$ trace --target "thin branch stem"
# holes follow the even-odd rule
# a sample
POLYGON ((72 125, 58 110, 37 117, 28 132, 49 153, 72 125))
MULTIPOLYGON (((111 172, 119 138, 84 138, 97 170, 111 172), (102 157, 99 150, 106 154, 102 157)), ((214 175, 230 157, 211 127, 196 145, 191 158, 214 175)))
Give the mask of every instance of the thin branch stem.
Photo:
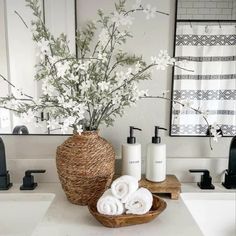
MULTIPOLYGON (((177 66, 175 62, 174 64, 174 68, 175 67, 188 72, 194 72, 194 70, 192 70, 182 67, 178 65, 177 66)), ((173 65, 169 64, 167 65, 171 65, 171 66, 173 65)))
POLYGON ((15 10, 14 12, 21 20, 27 29, 30 28, 28 26, 20 14, 15 10))
POLYGON ((199 114, 201 114, 206 123, 207 123, 208 127, 210 126, 208 121, 207 119, 200 110, 189 106, 187 106, 183 103, 170 98, 165 97, 161 96, 143 96, 139 98, 143 99, 145 98, 150 99, 155 98, 167 100, 176 104, 178 104, 184 107, 186 107, 193 110, 199 114))
POLYGON ((0 106, 0 108, 9 110, 15 112, 20 113, 22 113, 18 111, 18 110, 4 106, 0 106))
POLYGON ((19 92, 26 97, 28 97, 31 101, 33 98, 33 97, 26 94, 20 91, 20 89, 19 89, 12 83, 8 80, 2 75, 0 73, 0 78, 1 78, 7 83, 14 88, 19 92))
MULTIPOLYGON (((133 13, 139 11, 144 11, 144 7, 141 5, 140 4, 140 8, 134 9, 132 9, 124 13, 124 16, 129 15, 131 13, 133 13)), ((161 14, 168 16, 169 16, 169 14, 165 12, 157 10, 154 12, 161 14)))
MULTIPOLYGON (((209 145, 211 150, 213 150, 212 143, 211 127, 211 126, 208 121, 207 119, 199 109, 196 109, 192 107, 188 107, 188 106, 186 107, 195 111, 195 112, 201 114, 207 125, 209 130, 209 145)), ((184 107, 186 106, 186 105, 180 102, 173 99, 162 96, 144 96, 140 97, 141 99, 146 98, 150 98, 148 99, 155 98, 167 100, 176 104, 178 104, 184 107)))

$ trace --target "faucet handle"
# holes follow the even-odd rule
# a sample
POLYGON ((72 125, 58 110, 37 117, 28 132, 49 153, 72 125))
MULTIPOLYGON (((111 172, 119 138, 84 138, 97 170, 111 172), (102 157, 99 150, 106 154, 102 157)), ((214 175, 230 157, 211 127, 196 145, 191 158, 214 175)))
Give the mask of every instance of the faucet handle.
POLYGON ((0 190, 7 190, 12 187, 12 183, 10 181, 10 175, 8 171, 7 170, 6 174, 2 175, 0 175, 0 190))
POLYGON ((21 185, 20 190, 34 190, 37 186, 38 185, 35 181, 34 183, 34 176, 31 174, 36 173, 44 173, 47 171, 45 170, 29 170, 25 171, 25 176, 23 178, 23 185, 21 185))
POLYGON ((192 173, 203 173, 203 175, 201 175, 201 180, 202 181, 198 182, 198 186, 202 189, 215 189, 214 185, 212 183, 212 176, 211 178, 209 170, 205 169, 190 169, 189 172, 192 173))
POLYGON ((45 170, 29 170, 25 171, 25 176, 29 176, 33 173, 44 173, 47 171, 45 170))

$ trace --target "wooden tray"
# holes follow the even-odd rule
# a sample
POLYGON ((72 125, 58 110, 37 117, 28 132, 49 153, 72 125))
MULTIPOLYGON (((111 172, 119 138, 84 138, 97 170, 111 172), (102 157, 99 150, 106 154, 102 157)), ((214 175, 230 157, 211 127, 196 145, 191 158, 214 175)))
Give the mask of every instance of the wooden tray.
POLYGON ((151 221, 157 217, 166 207, 167 205, 165 201, 158 197, 154 195, 153 196, 153 203, 152 207, 149 212, 143 215, 125 214, 117 216, 113 216, 105 215, 101 214, 97 211, 96 204, 90 205, 88 207, 91 214, 102 224, 107 227, 113 228, 127 226, 133 225, 146 223, 151 221))
POLYGON ((177 200, 179 197, 181 189, 181 184, 175 175, 167 175, 165 181, 156 183, 157 182, 152 182, 145 179, 145 177, 142 178, 139 182, 139 187, 143 187, 147 188, 150 192, 155 193, 167 193, 171 194, 171 199, 177 200))

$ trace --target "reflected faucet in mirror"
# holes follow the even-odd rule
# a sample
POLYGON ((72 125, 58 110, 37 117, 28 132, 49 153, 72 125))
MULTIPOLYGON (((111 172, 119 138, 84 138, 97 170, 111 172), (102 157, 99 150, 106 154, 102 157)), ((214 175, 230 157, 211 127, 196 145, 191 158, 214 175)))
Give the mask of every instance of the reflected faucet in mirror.
POLYGON ((19 125, 21 126, 16 126, 13 130, 12 134, 17 134, 28 135, 29 133, 29 132, 28 128, 24 125, 19 125))
POLYGON ((6 161, 5 148, 4 143, 1 137, 0 139, 0 190, 8 190, 12 185, 12 183, 10 183, 10 176, 8 170, 7 172, 6 161))
POLYGON ((232 140, 230 145, 229 156, 228 169, 226 170, 225 177, 225 182, 222 183, 225 188, 230 189, 235 189, 236 187, 236 136, 234 136, 232 140))

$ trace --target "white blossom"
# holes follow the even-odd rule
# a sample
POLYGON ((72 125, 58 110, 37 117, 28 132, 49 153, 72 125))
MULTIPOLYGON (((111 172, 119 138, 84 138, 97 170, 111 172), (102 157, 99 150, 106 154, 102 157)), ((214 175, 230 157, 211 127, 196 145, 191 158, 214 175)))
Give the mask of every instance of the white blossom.
POLYGON ((69 127, 69 124, 67 123, 62 123, 64 124, 60 124, 60 129, 62 134, 64 134, 68 131, 69 127))
POLYGON ((164 90, 163 89, 162 94, 165 99, 170 92, 170 90, 164 90))
POLYGON ((60 58, 56 56, 46 55, 48 56, 48 60, 49 60, 51 64, 55 64, 59 62, 60 60, 60 58))
POLYGON ((105 28, 104 27, 101 31, 101 33, 99 35, 99 40, 101 44, 103 47, 106 46, 106 45, 108 42, 110 38, 108 30, 105 28))
POLYGON ((37 42, 37 46, 40 48, 41 52, 45 54, 49 52, 50 50, 50 45, 49 47, 50 44, 48 40, 42 39, 40 40, 42 41, 37 42))
POLYGON ((191 108, 193 105, 193 101, 188 99, 186 100, 185 100, 181 102, 184 106, 186 108, 191 108))
POLYGON ((172 65, 174 63, 174 59, 169 56, 166 50, 161 50, 158 56, 159 57, 153 56, 152 55, 151 60, 152 64, 156 64, 156 68, 157 70, 162 69, 160 70, 165 70, 167 66, 172 65))
POLYGON ((138 90, 139 96, 139 97, 143 97, 148 96, 148 90, 140 90, 139 92, 138 90))
POLYGON ((65 134, 71 126, 75 123, 77 118, 72 116, 68 116, 70 117, 65 118, 63 122, 62 123, 61 125, 60 123, 60 128, 62 133, 65 134))
POLYGON ((71 99, 67 100, 63 105, 64 108, 69 108, 70 109, 75 107, 77 103, 77 102, 71 99))
POLYGON ((99 82, 98 85, 101 91, 105 91, 109 89, 110 83, 109 82, 101 81, 103 82, 99 82))
POLYGON ((222 137, 222 135, 220 131, 213 133, 214 137, 213 136, 213 141, 218 142, 218 138, 222 137))
POLYGON ((68 77, 69 80, 73 82, 78 82, 79 77, 77 76, 79 75, 70 74, 68 77))
POLYGON ((86 74, 88 70, 90 65, 92 62, 91 60, 86 60, 83 62, 78 63, 78 70, 79 70, 81 74, 86 74))
POLYGON ((38 119, 35 123, 35 127, 38 128, 44 128, 44 124, 41 122, 38 121, 38 119))
POLYGON ((55 64, 57 71, 57 76, 60 77, 64 77, 68 72, 69 74, 69 71, 70 67, 68 62, 63 62, 65 63, 59 62, 55 64))
POLYGON ((113 15, 112 20, 111 18, 112 22, 116 23, 117 26, 121 25, 124 26, 129 26, 133 24, 133 22, 134 18, 128 15, 120 14, 118 12, 114 12, 113 15))
POLYGON ((129 79, 132 75, 133 70, 130 66, 127 70, 126 74, 126 78, 129 79))
POLYGON ((222 133, 221 129, 219 129, 217 124, 216 123, 215 121, 210 127, 210 131, 212 136, 213 136, 213 141, 218 142, 218 138, 222 137, 222 133))
POLYGON ((140 62, 138 61, 135 65, 134 72, 135 74, 138 73, 141 69, 142 68, 140 62))
POLYGON ((107 61, 107 53, 103 52, 105 53, 99 52, 97 56, 97 57, 100 61, 101 59, 103 63, 106 63, 107 61))
POLYGON ((55 92, 56 90, 54 86, 50 83, 48 79, 44 81, 43 80, 42 86, 42 90, 44 95, 52 96, 55 92))
POLYGON ((76 126, 77 130, 77 132, 80 136, 83 131, 83 126, 82 125, 78 125, 76 126))
POLYGON ((58 126, 59 128, 59 124, 58 120, 54 119, 51 119, 46 122, 47 124, 47 128, 51 130, 53 130, 57 128, 58 126))
POLYGON ((63 107, 65 102, 65 97, 61 95, 62 96, 58 96, 57 99, 59 105, 63 107))
POLYGON ((144 9, 143 11, 146 15, 146 19, 148 20, 152 18, 155 18, 156 16, 156 7, 151 7, 151 6, 149 3, 144 9))
POLYGON ((20 115, 20 119, 21 118, 23 122, 27 123, 31 123, 35 121, 36 115, 32 110, 28 110, 28 112, 27 113, 23 113, 20 115))
POLYGON ((83 81, 79 87, 79 89, 80 89, 82 94, 86 93, 91 87, 92 85, 92 81, 90 80, 85 80, 87 81, 83 81))
POLYGON ((187 60, 180 60, 182 61, 177 61, 176 64, 182 67, 187 67, 188 66, 190 62, 187 60))
POLYGON ((37 30, 37 25, 35 24, 31 24, 31 32, 34 33, 38 33, 37 30))
POLYGON ((23 89, 22 88, 18 88, 12 87, 11 90, 12 94, 16 97, 18 98, 23 96, 23 89))
POLYGON ((74 112, 75 112, 77 119, 80 120, 84 119, 84 113, 86 112, 87 108, 87 106, 83 103, 78 103, 74 106, 73 111, 74 112))
POLYGON ((138 88, 137 83, 133 82, 131 85, 132 92, 131 97, 131 101, 130 101, 132 106, 135 105, 136 105, 136 103, 140 98, 141 93, 140 92, 138 88))
POLYGON ((125 83, 125 82, 127 79, 126 74, 122 71, 118 72, 116 72, 116 79, 115 77, 117 85, 118 87, 125 83))
POLYGON ((209 111, 208 110, 205 110, 201 111, 202 116, 206 118, 208 117, 209 113, 209 111))
POLYGON ((175 59, 170 57, 167 50, 160 50, 160 52, 158 56, 160 58, 161 58, 167 62, 165 63, 171 64, 169 65, 173 65, 173 64, 175 61, 175 59))
POLYGON ((135 4, 131 7, 134 9, 136 9, 140 8, 142 0, 136 0, 135 4))
POLYGON ((120 94, 118 92, 114 94, 112 99, 112 103, 113 105, 117 105, 120 104, 122 98, 120 94))

